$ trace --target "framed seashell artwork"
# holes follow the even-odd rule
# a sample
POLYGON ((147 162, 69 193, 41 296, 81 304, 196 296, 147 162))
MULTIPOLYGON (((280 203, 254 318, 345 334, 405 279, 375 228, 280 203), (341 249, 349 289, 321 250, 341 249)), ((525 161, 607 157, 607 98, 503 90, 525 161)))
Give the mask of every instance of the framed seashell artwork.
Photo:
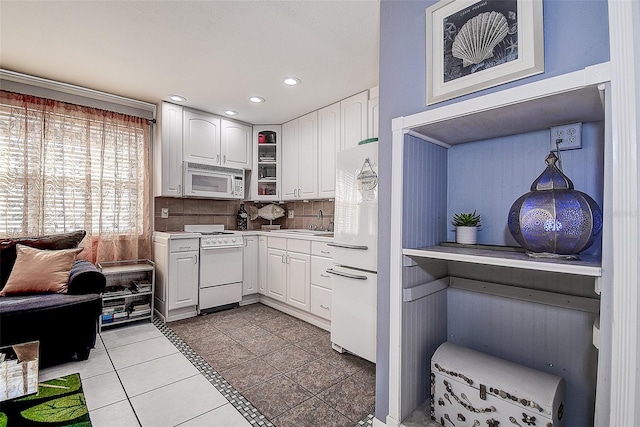
POLYGON ((426 105, 429 105, 544 72, 543 7, 542 0, 486 0, 480 1, 458 0, 443 0, 426 9, 426 105))

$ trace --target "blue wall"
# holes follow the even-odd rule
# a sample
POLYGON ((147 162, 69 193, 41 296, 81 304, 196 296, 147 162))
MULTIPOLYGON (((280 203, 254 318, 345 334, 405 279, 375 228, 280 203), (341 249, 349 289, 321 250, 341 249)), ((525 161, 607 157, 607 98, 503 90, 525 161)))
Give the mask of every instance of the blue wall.
MULTIPOLYGON (((379 238, 378 283, 378 339, 376 401, 376 418, 385 422, 388 410, 389 291, 389 266, 391 166, 391 120, 396 117, 403 116, 426 110, 425 83, 426 44, 425 39, 425 9, 436 2, 423 0, 409 1, 381 0, 380 11, 380 70, 379 74, 380 90, 379 168, 380 174, 379 238)), ((608 13, 606 0, 583 1, 565 0, 544 0, 545 73, 438 104, 436 106, 457 102, 461 100, 581 69, 587 66, 609 61, 608 13)))

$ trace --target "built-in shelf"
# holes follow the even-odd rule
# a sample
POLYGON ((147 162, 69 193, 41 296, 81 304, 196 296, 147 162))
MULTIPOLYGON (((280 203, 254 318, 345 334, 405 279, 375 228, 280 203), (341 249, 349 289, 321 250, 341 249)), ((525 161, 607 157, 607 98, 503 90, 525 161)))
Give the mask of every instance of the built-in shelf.
POLYGON ((519 134, 545 129, 556 125, 574 122, 594 122, 604 120, 605 114, 601 82, 608 81, 609 63, 602 63, 579 71, 517 87, 437 108, 403 118, 403 128, 410 134, 449 146, 468 142, 519 134))
POLYGON ((600 277, 602 273, 600 260, 595 258, 583 257, 579 260, 563 260, 544 258, 531 258, 525 253, 517 251, 508 251, 470 247, 432 246, 416 249, 403 249, 403 254, 413 258, 427 258, 506 267, 588 276, 600 277))

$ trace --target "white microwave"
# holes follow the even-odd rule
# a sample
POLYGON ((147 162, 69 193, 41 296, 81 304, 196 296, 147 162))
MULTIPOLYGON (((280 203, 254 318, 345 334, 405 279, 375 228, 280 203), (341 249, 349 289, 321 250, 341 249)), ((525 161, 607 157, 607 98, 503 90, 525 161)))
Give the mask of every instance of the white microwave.
POLYGON ((244 199, 244 169, 239 169, 206 165, 188 162, 184 162, 184 188, 183 197, 190 197, 208 198, 225 199, 244 199))

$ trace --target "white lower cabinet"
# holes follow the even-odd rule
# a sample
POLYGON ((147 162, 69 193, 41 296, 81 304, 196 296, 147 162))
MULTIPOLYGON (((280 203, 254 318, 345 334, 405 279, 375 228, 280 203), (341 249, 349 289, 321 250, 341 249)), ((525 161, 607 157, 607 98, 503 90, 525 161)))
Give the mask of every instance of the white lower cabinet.
POLYGON ((326 271, 333 266, 332 248, 323 242, 312 241, 311 271, 310 306, 311 313, 328 320, 331 320, 332 300, 332 277, 326 271))
POLYGON ((286 255, 286 251, 278 249, 268 248, 267 253, 267 274, 266 295, 279 301, 286 302, 286 285, 287 271, 285 259, 286 255))
POLYGON ((269 236, 267 254, 267 296, 307 312, 310 310, 311 250, 310 241, 298 239, 289 239, 269 236))
POLYGON ((328 320, 331 320, 331 310, 332 290, 321 287, 311 284, 310 307, 311 313, 328 320))
POLYGON ((309 254, 298 253, 294 252, 288 252, 286 256, 287 272, 287 303, 300 309, 308 312, 310 308, 310 272, 311 258, 309 254))
POLYGON ((267 241, 267 236, 259 236, 258 243, 258 293, 262 295, 267 295, 266 289, 267 279, 267 241))
POLYGON ((243 263, 243 287, 242 296, 254 294, 258 292, 258 276, 259 262, 258 255, 259 247, 258 236, 244 236, 243 263))
POLYGON ((156 265, 156 285, 154 298, 156 311, 165 321, 171 321, 197 316, 198 294, 199 248, 199 238, 176 239, 167 237, 165 233, 159 233, 165 236, 154 236, 153 254, 156 265))

